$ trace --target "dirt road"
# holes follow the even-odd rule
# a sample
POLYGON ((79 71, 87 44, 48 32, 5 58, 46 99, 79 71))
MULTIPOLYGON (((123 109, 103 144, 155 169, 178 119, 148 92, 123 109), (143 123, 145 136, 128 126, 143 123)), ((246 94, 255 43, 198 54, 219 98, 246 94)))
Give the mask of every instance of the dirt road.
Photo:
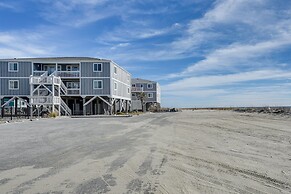
POLYGON ((186 111, 179 113, 147 114, 130 118, 66 119, 45 119, 31 122, 0 124, 0 193, 52 193, 56 194, 67 193, 183 193, 291 193, 291 118, 275 117, 268 115, 238 113, 227 111, 186 111))

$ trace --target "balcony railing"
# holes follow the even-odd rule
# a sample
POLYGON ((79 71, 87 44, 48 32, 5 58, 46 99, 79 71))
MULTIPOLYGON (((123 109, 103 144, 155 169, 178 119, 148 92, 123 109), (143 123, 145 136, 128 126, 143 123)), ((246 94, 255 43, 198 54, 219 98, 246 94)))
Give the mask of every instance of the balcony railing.
POLYGON ((61 103, 61 99, 60 97, 44 96, 39 97, 41 96, 39 96, 35 97, 37 96, 33 96, 31 99, 31 104, 37 105, 50 104, 54 103, 55 104, 59 104, 61 103))
POLYGON ((61 78, 68 77, 69 78, 80 77, 80 71, 57 71, 56 74, 58 76, 63 77, 61 78))
POLYGON ((143 87, 132 87, 132 92, 143 92, 143 87))
POLYGON ((33 76, 40 76, 44 74, 44 73, 48 71, 33 71, 33 76))
POLYGON ((78 88, 68 88, 67 91, 67 95, 80 95, 80 89, 78 88))
POLYGON ((61 84, 61 81, 60 77, 50 76, 43 77, 37 76, 31 76, 30 79, 30 84, 51 84, 53 83, 57 85, 61 84))

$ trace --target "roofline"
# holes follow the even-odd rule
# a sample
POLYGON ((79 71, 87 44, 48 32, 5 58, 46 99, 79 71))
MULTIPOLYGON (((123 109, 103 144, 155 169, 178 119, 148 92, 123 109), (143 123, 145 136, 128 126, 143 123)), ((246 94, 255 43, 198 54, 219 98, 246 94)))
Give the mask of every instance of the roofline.
MULTIPOLYGON (((125 69, 121 66, 112 60, 109 61, 112 62, 112 63, 120 68, 131 76, 132 74, 125 69)), ((132 79, 132 78, 131 77, 131 79, 132 79)))
POLYGON ((138 83, 146 83, 150 82, 159 83, 156 81, 143 79, 141 78, 132 78, 132 82, 133 80, 136 81, 141 81, 138 83))
POLYGON ((98 61, 111 62, 112 60, 107 59, 103 59, 91 57, 34 57, 26 57, 22 58, 12 58, 0 59, 0 60, 5 61, 29 61, 46 60, 56 60, 54 61, 63 60, 80 61, 98 61))

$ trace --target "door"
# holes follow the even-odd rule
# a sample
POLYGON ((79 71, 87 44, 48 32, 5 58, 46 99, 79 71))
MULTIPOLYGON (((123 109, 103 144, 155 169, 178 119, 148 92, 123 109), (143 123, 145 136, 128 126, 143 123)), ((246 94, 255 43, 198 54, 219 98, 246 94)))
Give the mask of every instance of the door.
POLYGON ((56 69, 56 67, 55 66, 51 66, 45 65, 44 68, 44 70, 48 72, 48 75, 52 74, 56 69))

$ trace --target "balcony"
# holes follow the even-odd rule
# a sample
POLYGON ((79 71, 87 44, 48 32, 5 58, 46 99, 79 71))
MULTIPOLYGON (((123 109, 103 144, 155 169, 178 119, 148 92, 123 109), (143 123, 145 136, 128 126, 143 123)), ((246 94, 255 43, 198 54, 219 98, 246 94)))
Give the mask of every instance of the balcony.
POLYGON ((67 91, 67 95, 80 95, 80 89, 78 88, 72 89, 74 88, 69 89, 68 87, 67 91))
POLYGON ((53 104, 59 104, 61 103, 61 99, 60 97, 44 96, 38 96, 36 97, 32 97, 31 100, 31 104, 38 105, 53 104))
POLYGON ((62 78, 76 78, 80 77, 80 71, 57 71, 56 75, 61 77, 62 78))
POLYGON ((33 71, 33 76, 40 76, 47 72, 48 71, 33 71))
POLYGON ((53 84, 60 85, 61 83, 61 79, 59 77, 51 76, 43 76, 45 77, 37 76, 31 76, 30 79, 30 84, 53 84))
POLYGON ((134 92, 143 92, 143 87, 132 87, 131 91, 134 92))

